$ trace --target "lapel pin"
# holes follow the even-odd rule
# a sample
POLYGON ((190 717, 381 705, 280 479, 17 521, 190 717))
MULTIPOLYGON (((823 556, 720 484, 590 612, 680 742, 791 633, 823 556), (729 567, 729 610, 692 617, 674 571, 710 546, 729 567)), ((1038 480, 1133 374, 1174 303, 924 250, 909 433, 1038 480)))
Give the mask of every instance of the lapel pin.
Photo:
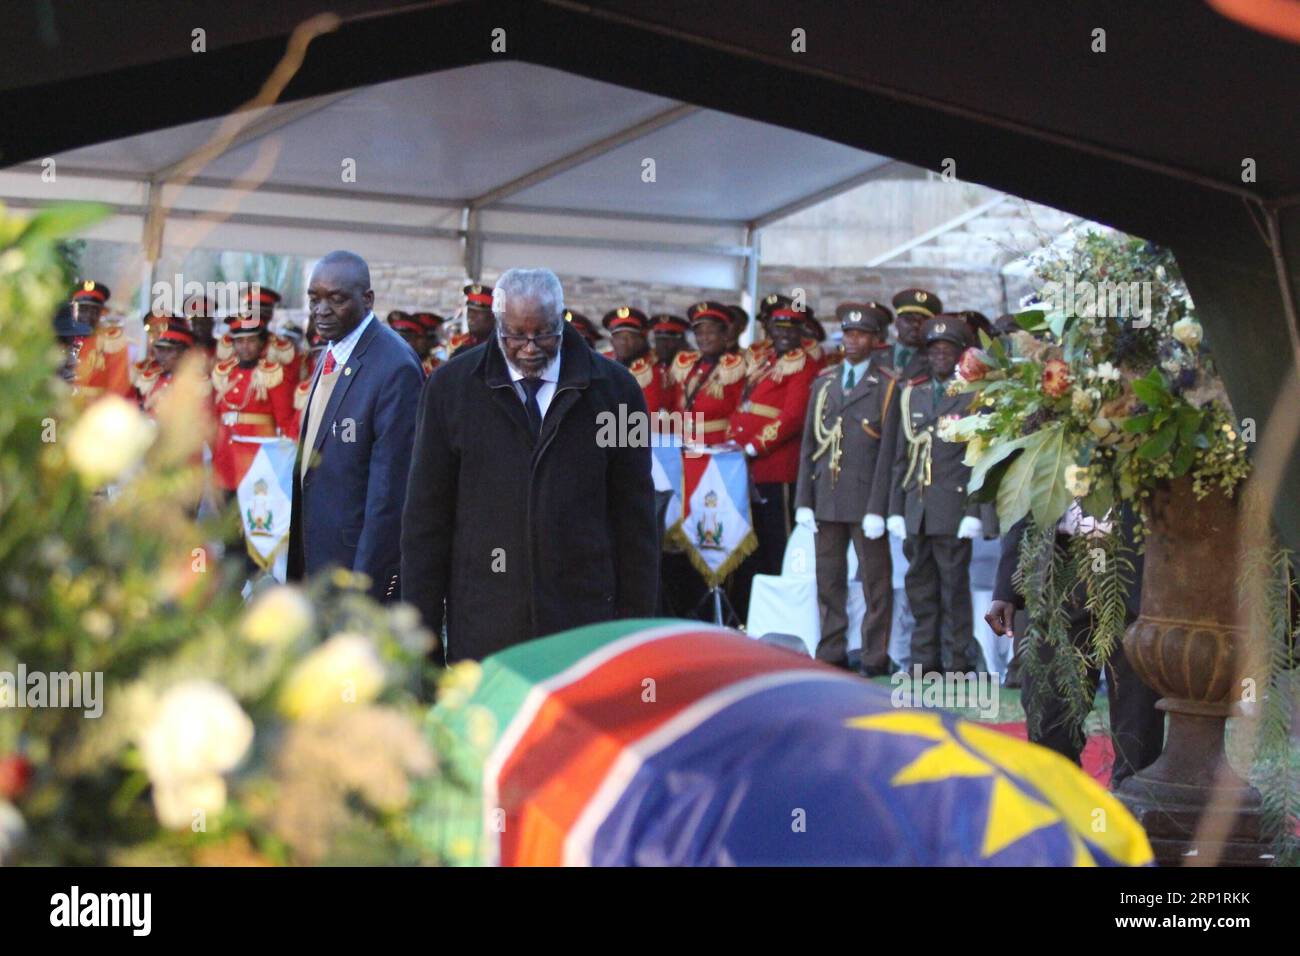
POLYGON ((344 375, 346 376, 350 375, 351 371, 352 371, 350 367, 345 367, 344 371, 344 375))

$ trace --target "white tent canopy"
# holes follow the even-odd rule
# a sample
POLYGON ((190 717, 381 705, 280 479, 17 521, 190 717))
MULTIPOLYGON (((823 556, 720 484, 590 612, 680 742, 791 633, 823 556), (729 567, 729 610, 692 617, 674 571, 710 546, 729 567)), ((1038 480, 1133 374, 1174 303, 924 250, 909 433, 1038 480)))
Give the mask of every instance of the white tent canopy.
POLYGON ((759 234, 761 226, 851 188, 897 165, 883 157, 797 132, 524 63, 508 61, 449 70, 272 107, 250 114, 229 146, 182 185, 176 182, 180 162, 218 134, 224 120, 207 120, 74 150, 49 159, 0 171, 0 199, 12 205, 35 205, 61 199, 91 199, 110 203, 116 212, 86 237, 142 243, 155 263, 163 249, 201 247, 316 256, 332 248, 351 248, 372 260, 464 267, 467 275, 519 265, 544 265, 558 272, 755 292, 759 234), (151 208, 161 244, 149 243, 151 208))

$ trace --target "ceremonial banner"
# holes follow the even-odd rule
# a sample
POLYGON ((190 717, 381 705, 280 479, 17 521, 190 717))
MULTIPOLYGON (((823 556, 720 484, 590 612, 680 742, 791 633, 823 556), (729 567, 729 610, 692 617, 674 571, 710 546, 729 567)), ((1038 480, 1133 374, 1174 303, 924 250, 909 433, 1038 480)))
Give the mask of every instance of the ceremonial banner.
POLYGON ((682 519, 682 487, 683 483, 682 462, 682 452, 679 443, 669 443, 666 439, 662 444, 652 443, 652 476, 656 492, 671 492, 673 496, 668 506, 664 525, 666 535, 676 531, 682 519))
POLYGON ((261 445, 237 489, 238 504, 248 553, 262 570, 271 569, 277 579, 283 581, 287 562, 287 545, 291 519, 293 466, 296 455, 296 443, 288 438, 252 439, 261 445))
POLYGON ((692 563, 710 587, 717 587, 757 546, 757 539, 753 531, 749 503, 749 475, 744 453, 738 450, 711 451, 682 455, 683 493, 683 517, 673 535, 684 547, 692 563))
POLYGON ((428 725, 448 766, 421 793, 412 821, 418 836, 449 863, 516 865, 623 865, 1078 866, 1150 864, 1153 855, 1143 830, 1124 807, 1078 767, 1054 752, 943 711, 894 706, 889 689, 728 630, 695 622, 642 620, 605 622, 518 645, 476 663, 457 664, 449 675, 428 725))

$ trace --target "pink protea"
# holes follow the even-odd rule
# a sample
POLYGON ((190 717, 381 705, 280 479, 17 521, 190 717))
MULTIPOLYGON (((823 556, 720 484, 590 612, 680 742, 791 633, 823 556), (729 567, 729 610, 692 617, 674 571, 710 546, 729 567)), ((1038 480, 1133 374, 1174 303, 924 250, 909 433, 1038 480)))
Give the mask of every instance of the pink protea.
POLYGON ((1072 379, 1069 367, 1065 362, 1059 359, 1052 359, 1044 364, 1041 380, 1043 392, 1051 398, 1059 398, 1068 392, 1072 385, 1072 379))

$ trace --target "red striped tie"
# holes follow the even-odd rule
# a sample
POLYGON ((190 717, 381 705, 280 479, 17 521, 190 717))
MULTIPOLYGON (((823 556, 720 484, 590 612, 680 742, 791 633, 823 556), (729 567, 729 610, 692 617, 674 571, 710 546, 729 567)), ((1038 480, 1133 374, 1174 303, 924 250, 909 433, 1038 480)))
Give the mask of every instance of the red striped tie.
POLYGON ((332 351, 327 351, 327 353, 322 372, 326 376, 332 374, 336 367, 336 363, 332 351))

